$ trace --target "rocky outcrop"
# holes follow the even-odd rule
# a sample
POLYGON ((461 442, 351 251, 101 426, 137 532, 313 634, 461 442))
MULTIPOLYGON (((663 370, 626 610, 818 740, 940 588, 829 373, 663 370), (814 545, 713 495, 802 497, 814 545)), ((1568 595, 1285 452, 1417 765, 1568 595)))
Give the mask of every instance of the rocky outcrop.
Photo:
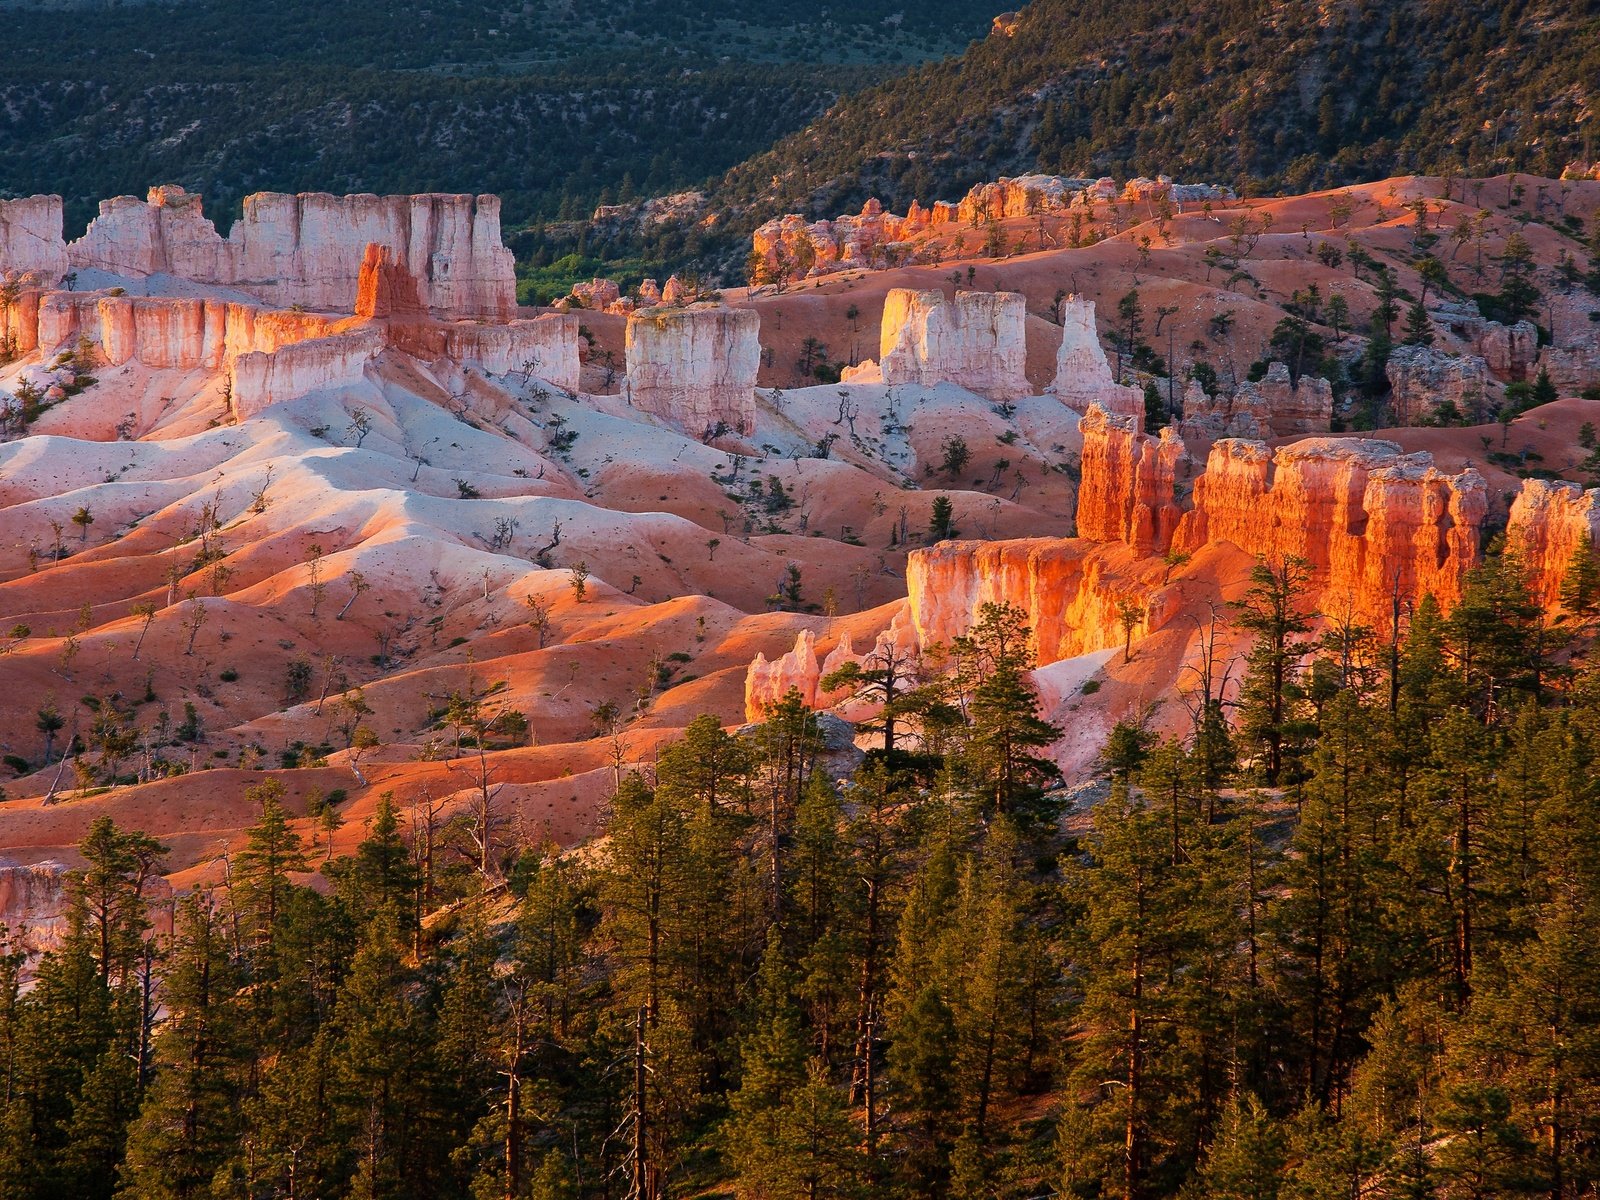
POLYGON ((54 860, 23 864, 0 859, 0 925, 22 938, 25 950, 37 952, 54 946, 62 933, 68 905, 67 886, 69 871, 65 864, 54 860))
POLYGON ((1298 437, 1329 432, 1334 394, 1328 380, 1303 375, 1296 384, 1284 363, 1272 362, 1262 380, 1242 382, 1231 395, 1220 393, 1212 397, 1193 384, 1185 390, 1183 419, 1179 428, 1186 441, 1200 447, 1223 438, 1298 437))
POLYGON ((1546 372, 1560 395, 1564 397, 1579 395, 1600 385, 1600 347, 1588 345, 1561 347, 1547 346, 1541 350, 1533 374, 1535 378, 1540 370, 1546 372))
POLYGON ((626 377, 622 392, 632 406, 673 422, 692 435, 709 438, 728 431, 746 435, 753 431, 755 415, 754 390, 760 359, 759 318, 754 310, 707 305, 684 307, 654 307, 630 314, 626 329, 626 377))
POLYGON ((1531 379, 1534 364, 1538 357, 1538 340, 1537 329, 1531 322, 1522 321, 1508 327, 1497 322, 1483 321, 1476 323, 1471 335, 1474 346, 1492 374, 1503 381, 1526 381, 1531 379))
POLYGON ((1128 634, 1122 618, 1130 617, 1133 637, 1142 637, 1166 624, 1179 608, 1176 590, 1150 584, 1137 569, 1138 558, 1128 546, 1099 546, 1082 539, 1036 538, 997 542, 944 542, 908 555, 907 578, 911 619, 921 645, 947 644, 977 623, 984 603, 1011 603, 1025 612, 1033 632, 1036 666, 1123 644, 1128 634))
POLYGON ((1144 414, 1144 398, 1141 389, 1116 384, 1098 337, 1094 301, 1073 294, 1066 298, 1061 309, 1063 339, 1057 355, 1056 375, 1052 390, 1065 405, 1084 414, 1096 404, 1110 415, 1132 417, 1141 430, 1144 414))
POLYGON ((1119 541, 1127 543, 1140 555, 1161 554, 1168 548, 1182 513, 1176 497, 1177 471, 1186 451, 1183 443, 1170 428, 1163 429, 1158 437, 1140 433, 1134 418, 1109 415, 1096 404, 1078 423, 1083 440, 1076 522, 1078 536, 1100 542, 1119 541))
POLYGON ((1321 438, 1298 442, 1273 451, 1260 442, 1226 439, 1213 445, 1204 472, 1195 482, 1192 510, 1181 519, 1173 546, 1190 553, 1212 543, 1229 542, 1249 554, 1277 563, 1290 556, 1307 560, 1321 592, 1323 610, 1386 622, 1396 592, 1407 602, 1431 593, 1446 608, 1459 598, 1465 575, 1478 561, 1487 500, 1484 480, 1471 468, 1453 476, 1438 471, 1427 453, 1405 454, 1393 442, 1321 438))
POLYGON ((1530 590, 1545 609, 1553 609, 1561 599, 1570 569, 1580 548, 1593 549, 1600 532, 1600 489, 1584 489, 1576 483, 1532 479, 1526 480, 1512 504, 1506 535, 1507 548, 1527 568, 1530 590))
POLYGON ((1482 414, 1490 385, 1487 365, 1481 357, 1451 355, 1430 347, 1402 344, 1391 351, 1385 370, 1391 389, 1390 403, 1397 425, 1408 426, 1424 423, 1444 410, 1468 419, 1482 414))
POLYGON ((65 248, 71 266, 135 278, 161 274, 246 292, 273 306, 353 312, 367 246, 375 243, 388 249, 394 263, 417 281, 419 305, 437 317, 506 319, 516 314, 513 255, 501 243, 498 197, 432 194, 399 196, 258 193, 245 199, 243 214, 224 240, 203 212, 201 198, 176 187, 157 187, 144 202, 127 196, 105 201, 83 237, 65 248))
POLYGON ((1011 401, 1031 393, 1025 375, 1025 298, 1019 293, 960 292, 950 301, 943 292, 895 288, 886 295, 882 318, 879 365, 883 382, 888 385, 953 383, 994 401, 1011 401))
POLYGON ((754 722, 765 720, 768 707, 781 701, 791 689, 797 690, 804 704, 813 709, 829 707, 847 698, 849 690, 824 691, 820 687, 820 680, 849 662, 863 662, 868 656, 855 654, 848 633, 841 638, 819 664, 815 646, 815 633, 805 629, 797 637, 793 649, 773 661, 759 653, 747 670, 745 686, 745 719, 754 722))
POLYGON ((26 280, 47 286, 56 286, 69 269, 63 235, 63 204, 61 196, 40 196, 0 201, 0 280, 26 280))
POLYGON ((381 329, 369 327, 284 346, 273 352, 248 352, 234 358, 229 377, 229 400, 235 420, 247 420, 270 405, 322 390, 356 386, 364 380, 367 365, 384 349, 385 339, 381 329))
POLYGON ((930 215, 915 204, 905 217, 886 212, 878 199, 868 199, 859 214, 842 215, 830 220, 809 221, 795 213, 770 220, 756 229, 751 242, 764 279, 776 280, 779 275, 803 277, 848 269, 862 269, 889 265, 889 247, 901 245, 931 224, 930 215))
POLYGON ((1331 384, 1322 378, 1303 375, 1296 381, 1292 379, 1288 366, 1280 362, 1271 362, 1262 380, 1242 382, 1235 391, 1232 401, 1233 412, 1248 412, 1275 437, 1293 437, 1328 433, 1331 424, 1333 397, 1331 384))

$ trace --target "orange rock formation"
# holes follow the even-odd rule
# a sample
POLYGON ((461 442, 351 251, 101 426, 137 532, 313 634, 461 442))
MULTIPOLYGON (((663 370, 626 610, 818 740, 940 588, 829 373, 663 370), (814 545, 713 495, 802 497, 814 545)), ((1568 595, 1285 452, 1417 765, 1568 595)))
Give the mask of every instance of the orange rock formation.
POLYGON ((1532 479, 1526 480, 1512 505, 1506 535, 1508 549, 1515 553, 1528 570, 1532 593, 1549 610, 1560 601, 1567 574, 1580 547, 1593 547, 1600 532, 1600 489, 1583 489, 1579 484, 1532 479))
POLYGON ((1129 544, 1140 555, 1161 554, 1169 547, 1182 512, 1176 497, 1177 472, 1185 454, 1184 444, 1170 428, 1163 429, 1158 437, 1140 433, 1135 418, 1109 415, 1097 404, 1092 404, 1078 426, 1083 436, 1082 467, 1076 523, 1079 536, 1098 542, 1120 541, 1129 544))
POLYGON ((1192 510, 1181 519, 1173 545, 1188 553, 1217 542, 1230 542, 1246 553, 1276 561, 1293 555, 1309 562, 1321 591, 1322 611, 1386 621, 1396 595, 1409 602, 1431 593, 1446 608, 1459 598, 1465 574, 1476 564, 1487 501, 1484 479, 1470 468, 1454 476, 1438 471, 1427 453, 1404 454, 1397 444, 1374 440, 1316 438, 1272 450, 1260 442, 1226 439, 1212 447, 1204 473, 1196 480, 1192 510))

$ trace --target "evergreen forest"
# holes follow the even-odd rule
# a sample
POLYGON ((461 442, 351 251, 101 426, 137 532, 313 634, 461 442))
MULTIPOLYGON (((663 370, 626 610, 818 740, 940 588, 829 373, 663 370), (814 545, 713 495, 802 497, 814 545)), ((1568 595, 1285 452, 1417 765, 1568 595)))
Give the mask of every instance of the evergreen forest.
MULTIPOLYGON (((563 1198, 1200 1197, 1258 1200, 1593 1196, 1600 1183, 1600 681, 1590 659, 1600 571, 1591 555, 1572 565, 1568 620, 1547 619, 1513 558, 1491 555, 1448 616, 1427 599, 1395 630, 1311 619, 1304 562, 1261 563, 1204 646, 1248 634, 1242 659, 1209 653, 1182 696, 1184 736, 1158 737, 1144 720, 1115 726, 1093 783, 1067 790, 1041 751, 1060 731, 1039 717, 1023 614, 998 605, 910 676, 904 662, 870 660, 833 681, 888 702, 871 730, 876 747, 848 778, 834 778, 822 719, 791 695, 744 732, 701 717, 645 771, 617 766, 604 840, 567 852, 519 840, 486 791, 481 814, 451 822, 414 797, 384 796, 352 856, 325 853, 269 771, 249 791, 258 819, 226 864, 229 887, 182 894, 157 929, 147 895, 166 848, 104 817, 86 836, 63 936, 37 964, 0 958, 0 1194, 15 1198, 563 1198)), ((455 701, 467 757, 487 704, 468 687, 455 701)))

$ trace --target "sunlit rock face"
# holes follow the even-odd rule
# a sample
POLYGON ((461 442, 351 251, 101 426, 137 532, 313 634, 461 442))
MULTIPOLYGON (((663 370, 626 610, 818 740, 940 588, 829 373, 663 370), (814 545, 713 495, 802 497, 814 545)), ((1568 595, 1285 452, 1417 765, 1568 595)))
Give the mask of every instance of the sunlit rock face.
POLYGON ((910 616, 922 646, 948 643, 979 622, 984 604, 1008 604, 1023 610, 1033 631, 1036 663, 1041 665, 1122 644, 1126 636, 1142 637, 1165 624, 1178 609, 1178 594, 1168 587, 1151 585, 1135 567, 1139 556, 1123 545, 1102 546, 1077 538, 1038 538, 991 542, 946 542, 910 553, 907 571, 910 616), (1132 631, 1124 625, 1124 614, 1132 614, 1132 631))
POLYGON ((1579 550, 1593 548, 1600 531, 1600 489, 1585 489, 1575 483, 1530 479, 1524 482, 1512 505, 1506 535, 1507 548, 1527 570, 1531 593, 1548 609, 1557 606, 1579 550))
POLYGON ((626 328, 626 376, 623 392, 632 406, 670 421, 695 436, 715 435, 718 430, 747 434, 753 430, 755 418, 754 388, 760 361, 759 318, 754 310, 697 305, 686 307, 653 307, 631 313, 626 328))
POLYGON ((1427 453, 1406 454, 1394 443, 1373 440, 1319 438, 1297 442, 1273 451, 1260 442, 1224 438, 1212 447, 1204 472, 1195 483, 1192 510, 1181 519, 1173 546, 1189 554, 1213 543, 1229 542, 1248 553, 1276 563, 1295 556, 1309 563, 1326 611, 1378 618, 1391 612, 1396 596, 1408 604, 1430 593, 1446 608, 1459 598, 1466 574, 1478 561, 1487 500, 1484 479, 1470 468, 1454 476, 1438 471, 1427 453))
POLYGON ((1063 340, 1058 351, 1054 392, 1069 408, 1084 412, 1097 405, 1110 415, 1132 417, 1141 430, 1144 414, 1144 398, 1141 389, 1116 384, 1097 334, 1094 301, 1074 295, 1066 298, 1061 309, 1063 340))
POLYGON ((1132 417, 1110 415, 1097 405, 1092 405, 1078 426, 1083 436, 1081 483, 1078 490, 1077 529, 1079 536, 1098 542, 1124 541, 1142 555, 1163 553, 1169 546, 1182 513, 1176 498, 1177 471, 1186 451, 1183 443, 1169 427, 1156 436, 1138 432, 1137 423, 1132 417))
POLYGON ((879 366, 883 383, 933 385, 948 381, 994 401, 1014 400, 1031 393, 1025 377, 1025 298, 1019 293, 960 292, 952 300, 939 290, 896 289, 886 295, 881 327, 879 366))
POLYGON ((388 249, 392 263, 417 281, 417 307, 437 317, 507 319, 515 315, 514 256, 501 244, 499 197, 433 194, 398 196, 259 193, 245 199, 243 215, 224 239, 203 211, 201 198, 174 187, 157 187, 143 201, 125 196, 105 201, 83 237, 63 248, 71 268, 134 278, 162 275, 243 291, 271 305, 350 313, 356 309, 362 264, 372 243, 388 249))

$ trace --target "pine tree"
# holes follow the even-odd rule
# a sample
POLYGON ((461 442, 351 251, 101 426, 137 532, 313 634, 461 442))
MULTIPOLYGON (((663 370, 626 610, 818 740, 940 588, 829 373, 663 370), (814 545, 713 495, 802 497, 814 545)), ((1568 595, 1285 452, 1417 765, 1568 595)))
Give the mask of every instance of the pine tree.
POLYGON ((1030 630, 1024 613, 1015 606, 985 603, 980 610, 978 623, 962 639, 959 651, 978 662, 980 678, 967 705, 972 725, 962 757, 969 782, 994 812, 1022 820, 1037 819, 1044 815, 1038 804, 1047 785, 1060 777, 1052 761, 1036 753, 1058 739, 1063 731, 1038 716, 1038 695, 1028 675, 1030 630))
POLYGON ((1406 319, 1402 333, 1402 343, 1407 345, 1422 346, 1431 346, 1434 341, 1434 335, 1430 319, 1424 304, 1419 300, 1408 307, 1406 319))
POLYGON ((1284 775, 1286 762, 1293 758, 1306 732, 1294 713, 1295 664, 1305 650, 1301 638, 1312 627, 1300 607, 1311 575, 1307 561, 1289 556, 1276 565, 1260 562, 1251 571, 1251 586, 1244 599, 1235 605, 1237 623, 1255 636, 1239 698, 1240 733, 1263 750, 1262 771, 1268 786, 1276 786, 1284 775))
POLYGON ((122 1194, 142 1200, 184 1200, 207 1195, 211 1179, 232 1150, 241 1132, 237 1101, 245 1052, 237 992, 240 980, 229 956, 223 925, 209 898, 193 892, 182 901, 174 942, 166 964, 161 997, 170 1014, 155 1045, 156 1075, 129 1136, 122 1194))
POLYGON ((270 779, 247 790, 247 801, 260 807, 261 816, 248 832, 246 847, 238 853, 233 864, 231 886, 238 935, 248 942, 255 972, 260 978, 270 979, 276 974, 275 941, 290 882, 289 871, 305 871, 308 865, 300 836, 289 823, 289 817, 281 802, 286 790, 280 780, 270 779))

